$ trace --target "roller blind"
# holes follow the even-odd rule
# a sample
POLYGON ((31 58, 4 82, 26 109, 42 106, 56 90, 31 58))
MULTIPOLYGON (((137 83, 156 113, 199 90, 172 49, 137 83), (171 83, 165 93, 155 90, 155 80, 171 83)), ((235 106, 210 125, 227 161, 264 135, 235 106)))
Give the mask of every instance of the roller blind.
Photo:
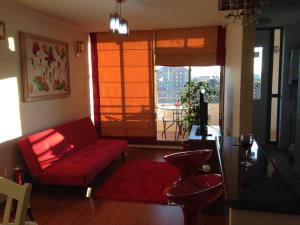
POLYGON ((216 26, 212 27, 186 28, 181 29, 159 30, 155 32, 155 49, 156 65, 169 66, 207 66, 218 65, 223 66, 225 63, 225 29, 220 26, 216 26))
POLYGON ((133 138, 137 137, 140 138, 156 139, 156 131, 154 111, 154 90, 153 81, 154 77, 153 56, 153 31, 143 31, 141 32, 131 32, 129 36, 123 37, 119 35, 114 35, 110 33, 97 33, 98 70, 99 84, 100 107, 101 129, 102 136, 122 137, 133 138))

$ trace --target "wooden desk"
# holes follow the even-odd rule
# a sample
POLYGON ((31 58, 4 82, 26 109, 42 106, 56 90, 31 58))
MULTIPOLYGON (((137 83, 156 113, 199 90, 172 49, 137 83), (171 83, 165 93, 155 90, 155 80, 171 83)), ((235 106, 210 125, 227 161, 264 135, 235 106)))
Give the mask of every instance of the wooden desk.
POLYGON ((193 125, 191 131, 189 135, 188 141, 183 143, 183 148, 186 150, 193 150, 208 149, 212 149, 213 151, 212 157, 210 159, 206 164, 210 164, 212 169, 210 173, 220 173, 220 164, 218 158, 216 143, 216 138, 217 136, 221 136, 221 134, 219 126, 208 126, 208 133, 212 134, 209 136, 204 136, 196 135, 196 132, 199 127, 199 125, 193 125))

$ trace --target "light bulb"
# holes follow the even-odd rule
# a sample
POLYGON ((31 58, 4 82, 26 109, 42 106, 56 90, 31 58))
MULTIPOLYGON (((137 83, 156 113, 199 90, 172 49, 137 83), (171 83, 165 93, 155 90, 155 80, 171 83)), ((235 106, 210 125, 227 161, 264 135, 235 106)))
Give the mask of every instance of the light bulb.
POLYGON ((113 16, 111 13, 110 22, 110 28, 114 33, 117 29, 118 30, 120 22, 120 20, 117 14, 113 14, 113 16))
POLYGON ((118 29, 119 33, 120 34, 128 34, 128 26, 126 21, 122 20, 119 25, 119 31, 118 29))

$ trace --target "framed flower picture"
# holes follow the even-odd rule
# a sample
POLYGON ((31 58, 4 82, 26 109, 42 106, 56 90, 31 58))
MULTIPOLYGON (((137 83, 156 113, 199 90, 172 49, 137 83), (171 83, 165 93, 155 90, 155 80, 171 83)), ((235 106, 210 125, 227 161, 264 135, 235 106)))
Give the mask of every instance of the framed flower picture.
POLYGON ((70 96, 70 80, 69 69, 68 44, 64 42, 23 32, 19 32, 21 56, 21 64, 23 88, 23 93, 24 101, 30 101, 62 97, 70 96))

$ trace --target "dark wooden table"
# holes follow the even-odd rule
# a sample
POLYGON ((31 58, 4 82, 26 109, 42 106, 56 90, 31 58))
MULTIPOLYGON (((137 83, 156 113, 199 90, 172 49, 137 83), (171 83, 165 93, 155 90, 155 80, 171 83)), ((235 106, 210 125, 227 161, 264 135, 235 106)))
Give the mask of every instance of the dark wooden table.
MULTIPOLYGON (((279 159, 284 160, 283 156, 276 159, 275 155, 265 150, 258 142, 254 141, 253 145, 249 148, 242 147, 239 143, 238 138, 230 137, 225 137, 217 150, 218 156, 221 163, 221 171, 224 181, 225 200, 229 208, 230 225, 251 225, 255 224, 274 225, 291 224, 296 225, 300 224, 300 197, 292 186, 288 182, 278 168, 279 159)), ((294 173, 290 171, 291 176, 294 173)))

